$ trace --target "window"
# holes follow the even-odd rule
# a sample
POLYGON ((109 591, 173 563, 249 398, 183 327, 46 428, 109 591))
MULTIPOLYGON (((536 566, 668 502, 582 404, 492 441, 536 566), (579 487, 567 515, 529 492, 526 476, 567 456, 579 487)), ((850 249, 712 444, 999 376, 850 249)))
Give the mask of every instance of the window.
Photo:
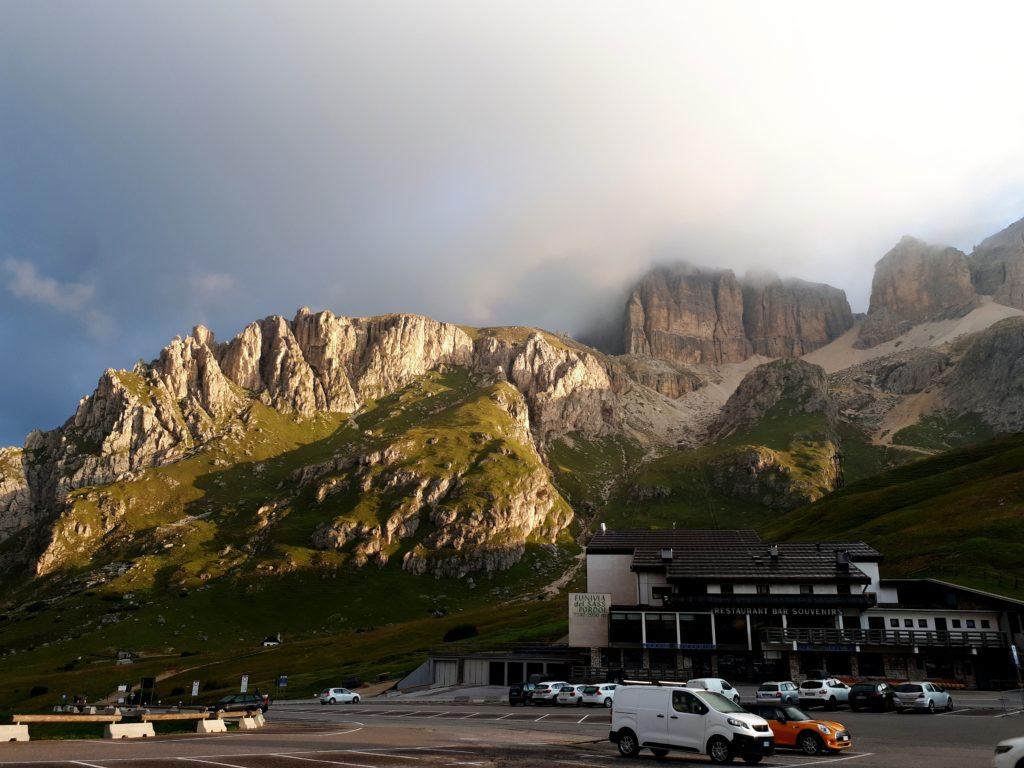
POLYGON ((756 586, 757 594, 761 595, 765 595, 770 594, 770 585, 765 583, 758 583, 756 586))
POLYGON ((610 627, 609 640, 614 643, 641 643, 642 639, 641 628, 642 615, 638 613, 623 613, 613 612, 610 616, 610 627))
POLYGON ((981 622, 981 628, 986 629, 990 629, 991 625, 990 620, 986 619, 982 619, 981 622))
POLYGON ((927 619, 918 619, 918 627, 921 628, 927 628, 928 624, 927 619))
POLYGON ((889 623, 890 621, 890 627, 894 628, 898 628, 899 626, 899 620, 895 618, 890 618, 889 623))
POLYGON ((671 596, 672 592, 672 586, 652 586, 651 590, 652 600, 663 600, 667 597, 671 596))
POLYGON ((800 594, 809 595, 814 594, 814 590, 813 585, 809 584, 800 584, 800 594))
POLYGON ((851 584, 837 584, 837 594, 844 595, 851 595, 851 584))
POLYGON ((976 621, 974 620, 966 620, 966 626, 968 629, 972 629, 976 628, 976 621))
POLYGON ((692 693, 677 690, 672 692, 672 706, 674 711, 687 714, 699 714, 703 711, 703 707, 692 693))
POLYGON ((721 584, 721 594, 725 594, 730 595, 734 592, 732 584, 721 584))
POLYGON ((912 628, 913 626, 913 620, 911 619, 904 619, 904 627, 908 628, 912 628))
POLYGON ((961 620, 959 619, 951 619, 951 624, 954 629, 960 629, 961 627, 961 620))

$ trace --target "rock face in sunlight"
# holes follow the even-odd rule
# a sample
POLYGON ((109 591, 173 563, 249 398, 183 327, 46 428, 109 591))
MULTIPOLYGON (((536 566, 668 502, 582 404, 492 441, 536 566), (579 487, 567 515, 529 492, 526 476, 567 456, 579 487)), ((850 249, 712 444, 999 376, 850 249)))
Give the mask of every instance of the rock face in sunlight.
POLYGON ((799 356, 826 344, 853 326, 853 317, 844 292, 830 286, 795 280, 781 280, 771 274, 738 280, 730 270, 703 270, 684 263, 653 268, 636 285, 627 304, 624 335, 627 352, 677 363, 717 365, 742 361, 754 354, 769 356, 799 356))
POLYGON ((859 331, 859 347, 872 347, 895 338, 908 331, 916 324, 929 320, 962 316, 977 306, 977 295, 971 280, 971 269, 966 255, 955 248, 931 245, 911 237, 905 237, 876 264, 873 280, 869 312, 859 331))

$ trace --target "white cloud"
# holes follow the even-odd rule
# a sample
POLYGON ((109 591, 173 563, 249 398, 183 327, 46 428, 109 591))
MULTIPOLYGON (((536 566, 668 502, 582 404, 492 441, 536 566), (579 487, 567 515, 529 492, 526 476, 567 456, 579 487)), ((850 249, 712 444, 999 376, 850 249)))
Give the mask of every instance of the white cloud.
POLYGON ((10 258, 3 261, 3 267, 8 276, 6 287, 15 297, 32 301, 62 312, 71 313, 80 311, 92 300, 95 290, 92 284, 71 282, 63 283, 53 278, 41 276, 35 265, 27 261, 10 258))
POLYGON ((191 283, 194 290, 205 296, 209 296, 221 294, 234 288, 235 281, 232 275, 225 273, 206 273, 192 277, 191 283))
POLYGON ((41 275, 35 265, 29 261, 7 258, 0 264, 7 276, 6 288, 14 297, 35 303, 78 318, 91 336, 104 340, 112 335, 114 326, 112 318, 106 313, 91 306, 95 293, 95 287, 92 283, 62 282, 54 278, 41 275))

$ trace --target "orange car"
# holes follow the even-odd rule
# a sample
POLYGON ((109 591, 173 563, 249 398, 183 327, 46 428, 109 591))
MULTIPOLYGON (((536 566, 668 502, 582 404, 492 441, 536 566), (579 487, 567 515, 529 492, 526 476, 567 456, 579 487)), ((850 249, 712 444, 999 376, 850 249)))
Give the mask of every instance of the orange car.
POLYGON ((797 707, 760 704, 747 707, 748 711, 764 718, 769 724, 775 740, 776 746, 796 748, 806 755, 815 755, 825 751, 839 751, 849 749, 852 745, 852 740, 848 730, 841 724, 833 721, 813 719, 797 707))

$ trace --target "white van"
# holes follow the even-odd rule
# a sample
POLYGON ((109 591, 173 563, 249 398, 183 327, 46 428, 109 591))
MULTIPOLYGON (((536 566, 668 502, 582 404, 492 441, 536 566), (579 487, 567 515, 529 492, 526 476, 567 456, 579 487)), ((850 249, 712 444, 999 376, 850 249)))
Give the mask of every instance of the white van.
POLYGON ((728 764, 738 757, 749 765, 756 765, 763 757, 774 754, 774 739, 767 721, 746 711, 736 703, 718 693, 675 685, 622 685, 616 690, 610 740, 617 745, 621 756, 635 758, 642 748, 648 748, 658 758, 673 750, 707 754, 714 764, 728 764))

